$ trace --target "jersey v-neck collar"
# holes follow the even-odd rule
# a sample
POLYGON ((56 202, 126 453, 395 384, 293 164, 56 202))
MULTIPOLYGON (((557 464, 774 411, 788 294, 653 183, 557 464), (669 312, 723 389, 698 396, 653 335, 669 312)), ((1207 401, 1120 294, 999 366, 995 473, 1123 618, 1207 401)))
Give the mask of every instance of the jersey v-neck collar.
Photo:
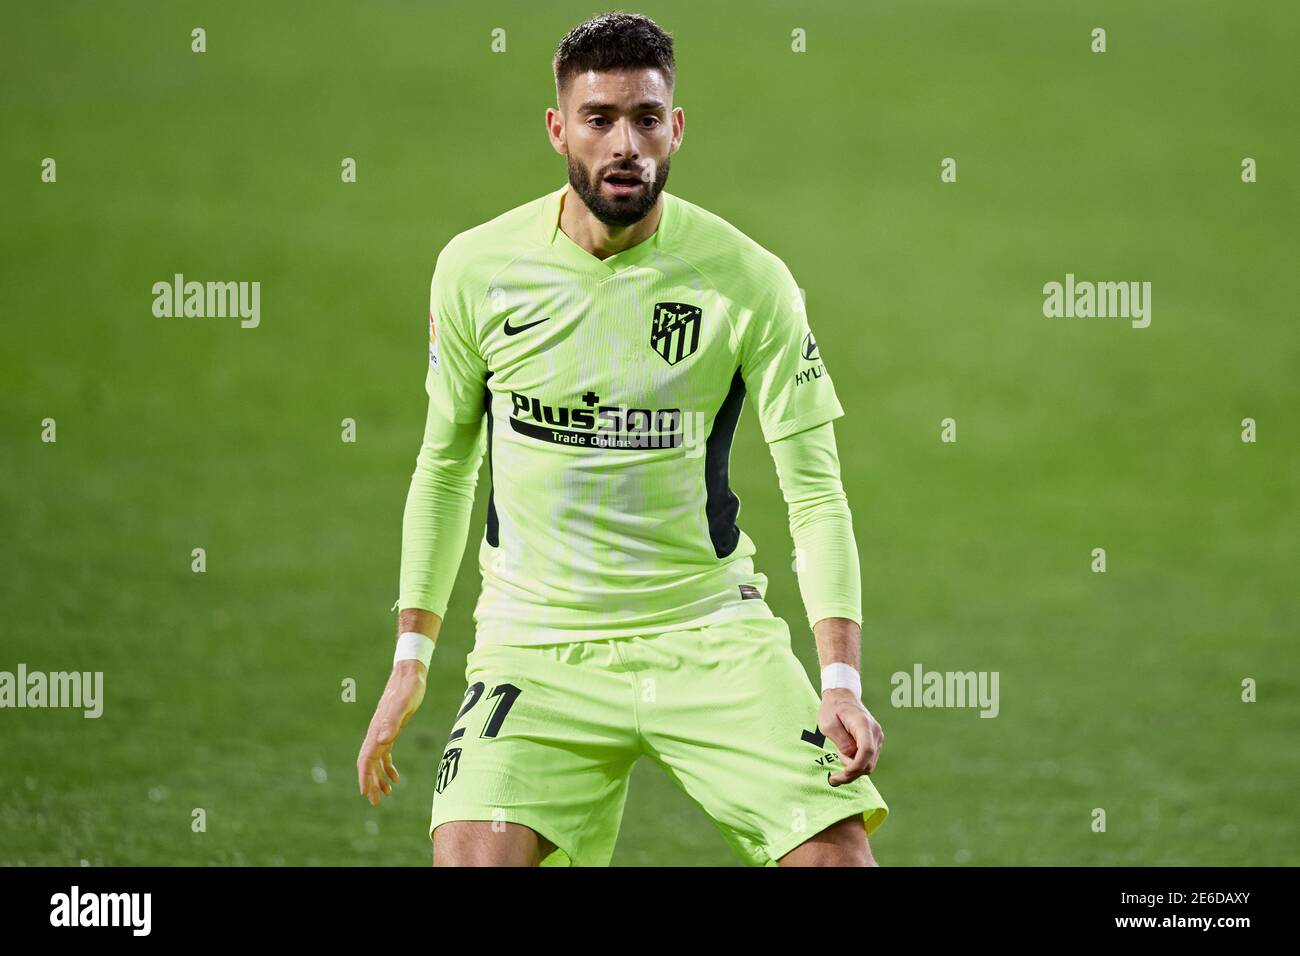
POLYGON ((671 225, 676 198, 665 191, 661 193, 664 205, 660 220, 655 232, 638 244, 602 260, 598 258, 579 245, 560 228, 559 221, 562 198, 571 189, 567 182, 563 186, 548 195, 543 206, 541 219, 543 240, 558 253, 562 254, 580 268, 602 277, 612 276, 649 258, 662 244, 667 230, 671 225))

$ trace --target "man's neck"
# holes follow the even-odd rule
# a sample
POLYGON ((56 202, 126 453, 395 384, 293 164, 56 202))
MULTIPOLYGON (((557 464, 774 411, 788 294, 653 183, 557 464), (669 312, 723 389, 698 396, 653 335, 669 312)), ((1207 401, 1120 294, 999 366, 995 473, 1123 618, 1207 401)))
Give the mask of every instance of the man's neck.
POLYGON ((656 230, 662 216, 665 195, 660 193, 652 210, 641 220, 628 226, 609 226, 597 219, 571 188, 565 190, 562 199, 559 227, 573 242, 597 258, 603 260, 634 246, 649 238, 656 230))

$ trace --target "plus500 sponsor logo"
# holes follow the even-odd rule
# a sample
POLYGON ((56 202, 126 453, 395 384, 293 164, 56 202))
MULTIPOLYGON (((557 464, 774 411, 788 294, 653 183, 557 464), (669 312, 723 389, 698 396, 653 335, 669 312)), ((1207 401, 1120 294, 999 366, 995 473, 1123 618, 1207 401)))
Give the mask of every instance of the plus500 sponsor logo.
POLYGON ((512 391, 511 425, 516 432, 541 440, 590 447, 625 448, 676 448, 683 444, 683 412, 678 408, 655 409, 605 405, 600 404, 600 397, 590 392, 580 398, 584 405, 567 407, 546 404, 537 398, 512 391))

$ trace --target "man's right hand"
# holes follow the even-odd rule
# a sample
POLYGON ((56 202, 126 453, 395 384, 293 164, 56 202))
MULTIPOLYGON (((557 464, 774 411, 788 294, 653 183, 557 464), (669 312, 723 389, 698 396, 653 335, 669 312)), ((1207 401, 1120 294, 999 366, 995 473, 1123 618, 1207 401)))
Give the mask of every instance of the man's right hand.
POLYGON ((418 660, 402 660, 395 665, 372 719, 358 757, 357 765, 360 793, 377 807, 383 796, 392 794, 392 785, 400 778, 391 757, 392 746, 400 732, 420 706, 426 691, 427 668, 418 660))

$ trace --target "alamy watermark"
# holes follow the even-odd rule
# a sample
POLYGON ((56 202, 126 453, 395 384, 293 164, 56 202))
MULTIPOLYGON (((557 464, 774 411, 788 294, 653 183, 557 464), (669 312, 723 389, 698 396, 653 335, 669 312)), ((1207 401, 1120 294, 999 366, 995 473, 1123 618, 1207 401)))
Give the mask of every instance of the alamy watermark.
POLYGON ((1064 283, 1051 281, 1043 286, 1044 301, 1043 315, 1050 318, 1128 318, 1133 328, 1148 328, 1152 317, 1152 283, 1148 281, 1105 281, 1101 282, 1077 281, 1073 273, 1067 273, 1064 283))
POLYGON ((151 931, 151 892, 98 893, 81 892, 79 886, 73 885, 68 893, 56 893, 51 898, 50 925, 54 927, 129 927, 134 936, 148 936, 151 931))
POLYGON ((897 708, 981 708, 979 717, 992 718, 999 714, 999 672, 949 672, 925 671, 922 664, 915 663, 912 672, 899 671, 891 675, 891 704, 897 708))
POLYGON ((182 317, 239 318, 241 328, 256 328, 260 323, 260 281, 234 281, 186 281, 183 274, 177 273, 171 282, 163 281, 155 282, 152 287, 154 298, 152 310, 154 316, 162 318, 182 317))
POLYGON ((63 708, 82 709, 86 719, 100 718, 103 710, 103 672, 54 672, 28 671, 25 663, 19 663, 16 672, 0 671, 0 708, 63 708))

